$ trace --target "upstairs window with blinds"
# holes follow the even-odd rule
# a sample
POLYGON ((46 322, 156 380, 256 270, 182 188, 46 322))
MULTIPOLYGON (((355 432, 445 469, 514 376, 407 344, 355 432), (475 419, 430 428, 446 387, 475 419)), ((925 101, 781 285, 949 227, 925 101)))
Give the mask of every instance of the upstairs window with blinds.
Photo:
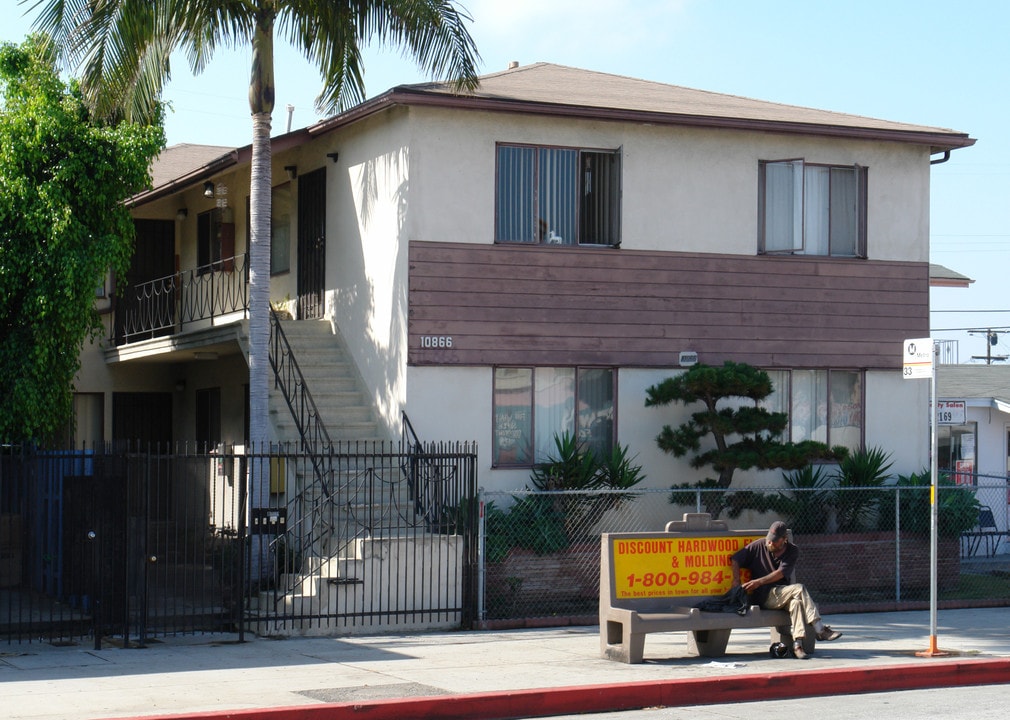
POLYGON ((496 242, 565 245, 618 246, 620 241, 620 151, 499 144, 497 154, 496 213, 496 242))
POLYGON ((823 256, 866 257, 866 167, 857 166, 835 166, 810 164, 799 160, 761 161, 759 193, 760 225, 759 252, 770 254, 799 254, 823 256))

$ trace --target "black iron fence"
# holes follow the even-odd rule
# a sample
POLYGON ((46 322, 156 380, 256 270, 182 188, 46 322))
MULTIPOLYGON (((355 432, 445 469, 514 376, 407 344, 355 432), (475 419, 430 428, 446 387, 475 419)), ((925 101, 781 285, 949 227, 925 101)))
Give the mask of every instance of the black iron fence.
POLYGON ((324 492, 315 480, 311 455, 280 449, 254 454, 238 448, 201 452, 101 448, 53 452, 6 451, 0 455, 0 642, 78 642, 90 637, 99 647, 104 637, 138 645, 158 636, 195 633, 330 634, 409 627, 468 627, 476 613, 476 450, 469 445, 409 447, 383 444, 336 446, 323 458, 335 483, 324 492))
MULTIPOLYGON (((721 518, 733 529, 761 529, 780 517, 788 523, 801 553, 797 578, 811 589, 823 612, 865 612, 929 607, 931 588, 931 511, 928 478, 917 478, 923 484, 898 486, 746 489, 679 491, 675 498, 669 490, 482 492, 481 622, 486 626, 511 626, 546 622, 594 624, 597 620, 601 532, 661 531, 668 520, 680 519, 685 512, 703 512, 712 507, 723 507, 721 518)), ((938 546, 936 575, 938 599, 944 607, 1010 605, 1010 534, 1007 527, 1010 502, 1006 476, 974 476, 944 480, 937 490, 938 546)))

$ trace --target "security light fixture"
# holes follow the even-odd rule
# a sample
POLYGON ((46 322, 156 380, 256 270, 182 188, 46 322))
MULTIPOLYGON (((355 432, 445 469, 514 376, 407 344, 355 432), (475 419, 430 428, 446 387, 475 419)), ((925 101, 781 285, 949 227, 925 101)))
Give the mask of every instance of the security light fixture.
POLYGON ((203 193, 204 197, 209 198, 214 198, 214 183, 209 181, 204 183, 203 189, 204 187, 203 193))

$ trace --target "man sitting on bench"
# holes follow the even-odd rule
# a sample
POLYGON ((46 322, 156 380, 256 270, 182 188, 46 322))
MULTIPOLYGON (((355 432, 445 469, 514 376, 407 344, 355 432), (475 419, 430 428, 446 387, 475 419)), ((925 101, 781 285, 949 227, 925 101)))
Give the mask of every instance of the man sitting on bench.
POLYGON ((786 609, 790 616, 793 645, 793 652, 798 659, 807 659, 808 655, 803 646, 806 625, 812 626, 819 641, 834 641, 843 635, 823 623, 817 608, 805 586, 791 581, 800 550, 788 540, 786 524, 778 520, 771 525, 765 539, 755 540, 731 556, 733 588, 741 585, 740 574, 741 567, 751 572, 751 579, 742 586, 752 597, 753 603, 770 610, 786 609))

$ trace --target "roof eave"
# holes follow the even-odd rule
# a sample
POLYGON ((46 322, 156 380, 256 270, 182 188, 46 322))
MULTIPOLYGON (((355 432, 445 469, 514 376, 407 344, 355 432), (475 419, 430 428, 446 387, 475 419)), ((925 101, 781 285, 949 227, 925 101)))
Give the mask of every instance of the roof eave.
POLYGON ((970 279, 963 280, 959 280, 948 278, 932 278, 931 276, 929 283, 929 287, 961 288, 968 288, 975 281, 970 279))
MULTIPOLYGON (((561 117, 674 126, 732 129, 736 130, 911 143, 928 146, 933 154, 974 145, 975 140, 966 134, 957 133, 893 130, 810 123, 659 112, 518 100, 506 98, 492 98, 432 91, 409 85, 401 85, 341 113, 304 128, 272 139, 272 152, 279 152, 301 144, 313 138, 352 124, 396 106, 423 106, 561 117)), ((225 169, 251 161, 251 145, 235 150, 187 174, 162 185, 131 197, 126 203, 131 206, 141 205, 173 194, 184 188, 205 180, 225 169)))
POLYGON ((931 154, 972 146, 977 141, 966 134, 847 126, 759 119, 658 112, 496 98, 428 91, 410 86, 399 86, 346 112, 310 127, 309 131, 313 136, 352 123, 394 105, 428 106, 487 111, 662 125, 731 129, 750 131, 809 135, 855 139, 910 143, 929 146, 931 154))
MULTIPOLYGON (((229 168, 251 162, 252 146, 248 145, 233 150, 186 174, 175 178, 168 182, 137 194, 127 199, 125 204, 130 207, 135 207, 167 197, 198 183, 204 181, 229 168)), ((271 139, 271 153, 281 152, 297 146, 309 139, 306 127, 271 139)))

